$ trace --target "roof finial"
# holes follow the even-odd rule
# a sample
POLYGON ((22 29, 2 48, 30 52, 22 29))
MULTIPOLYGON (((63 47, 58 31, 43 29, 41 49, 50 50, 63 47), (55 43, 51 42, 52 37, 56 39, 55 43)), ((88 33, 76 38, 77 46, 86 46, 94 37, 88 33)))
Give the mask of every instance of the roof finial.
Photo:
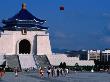
POLYGON ((25 10, 26 8, 26 4, 24 3, 22 3, 22 9, 25 10))

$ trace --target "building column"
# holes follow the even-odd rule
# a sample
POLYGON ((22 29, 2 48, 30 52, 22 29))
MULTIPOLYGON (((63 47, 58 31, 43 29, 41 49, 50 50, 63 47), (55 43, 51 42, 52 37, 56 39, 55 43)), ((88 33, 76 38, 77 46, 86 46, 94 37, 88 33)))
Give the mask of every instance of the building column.
POLYGON ((108 60, 108 52, 107 54, 107 62, 108 60))

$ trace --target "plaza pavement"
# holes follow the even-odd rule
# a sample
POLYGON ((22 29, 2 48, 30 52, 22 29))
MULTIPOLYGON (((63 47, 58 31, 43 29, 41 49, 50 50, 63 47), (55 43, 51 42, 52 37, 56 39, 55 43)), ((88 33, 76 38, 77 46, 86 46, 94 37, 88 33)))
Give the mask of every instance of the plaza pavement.
POLYGON ((12 72, 6 72, 5 76, 4 77, 0 79, 0 82, 110 82, 110 74, 106 73, 72 73, 65 76, 53 77, 48 78, 46 73, 44 76, 44 78, 40 78, 38 73, 19 73, 17 78, 16 76, 15 78, 15 74, 12 72))

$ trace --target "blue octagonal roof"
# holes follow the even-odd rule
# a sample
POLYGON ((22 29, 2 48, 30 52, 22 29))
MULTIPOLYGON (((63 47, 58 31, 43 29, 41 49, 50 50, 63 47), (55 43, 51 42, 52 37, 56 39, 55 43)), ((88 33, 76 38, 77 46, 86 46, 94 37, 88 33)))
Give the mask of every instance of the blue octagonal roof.
POLYGON ((35 20, 41 22, 45 22, 45 20, 41 20, 32 15, 29 11, 25 9, 22 9, 18 12, 20 13, 18 13, 14 16, 8 19, 8 20, 12 21, 10 20, 18 20, 16 19, 21 20, 35 20))
POLYGON ((40 26, 46 21, 44 20, 39 19, 34 16, 26 9, 26 5, 24 4, 22 4, 22 8, 17 14, 10 18, 7 19, 9 20, 4 20, 1 22, 5 24, 5 26, 3 26, 4 30, 18 29, 25 28, 30 29, 34 27, 36 27, 33 29, 40 28, 41 30, 45 29, 49 29, 46 27, 40 26))

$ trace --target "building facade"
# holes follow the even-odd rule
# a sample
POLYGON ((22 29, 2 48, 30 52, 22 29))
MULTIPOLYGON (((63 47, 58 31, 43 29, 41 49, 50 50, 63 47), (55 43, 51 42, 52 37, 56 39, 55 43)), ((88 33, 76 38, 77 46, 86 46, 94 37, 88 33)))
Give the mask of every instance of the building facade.
POLYGON ((107 50, 103 50, 101 54, 101 61, 106 61, 104 62, 110 61, 110 49, 105 49, 107 50))
POLYGON ((100 55, 101 51, 99 50, 88 50, 88 60, 100 60, 100 55))
MULTIPOLYGON (((21 67, 23 68, 27 67, 31 67, 31 66, 32 60, 34 63, 34 60, 32 59, 33 55, 50 55, 52 54, 51 49, 50 42, 49 38, 48 27, 44 27, 43 24, 47 21, 39 19, 32 15, 26 8, 26 4, 22 4, 22 8, 21 9, 17 14, 12 17, 7 19, 8 20, 4 20, 1 22, 5 25, 1 28, 0 45, 0 54, 3 55, 18 55, 21 63, 22 63, 21 67), (27 58, 28 63, 24 62, 26 61, 27 58), (31 57, 31 61, 30 59, 31 57), (28 66, 25 66, 26 65, 28 66)), ((34 64, 32 66, 37 67, 34 64)))

